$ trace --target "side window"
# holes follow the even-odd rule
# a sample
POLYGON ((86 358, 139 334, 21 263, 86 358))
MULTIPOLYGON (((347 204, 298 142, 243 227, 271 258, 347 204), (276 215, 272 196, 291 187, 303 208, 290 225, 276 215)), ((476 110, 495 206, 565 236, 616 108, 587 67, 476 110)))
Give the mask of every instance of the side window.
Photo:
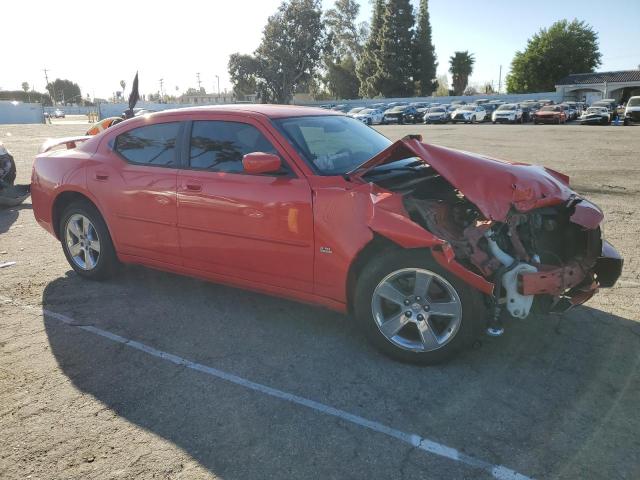
POLYGON ((133 129, 120 135, 116 138, 115 149, 118 153, 131 163, 155 166, 177 166, 176 151, 176 141, 180 127, 180 123, 176 122, 171 122, 146 126, 133 129))
POLYGON ((238 122, 216 121, 194 121, 192 127, 189 160, 190 168, 200 169, 217 172, 243 173, 242 159, 245 154, 256 152, 279 154, 271 143, 258 129, 251 125, 238 122))

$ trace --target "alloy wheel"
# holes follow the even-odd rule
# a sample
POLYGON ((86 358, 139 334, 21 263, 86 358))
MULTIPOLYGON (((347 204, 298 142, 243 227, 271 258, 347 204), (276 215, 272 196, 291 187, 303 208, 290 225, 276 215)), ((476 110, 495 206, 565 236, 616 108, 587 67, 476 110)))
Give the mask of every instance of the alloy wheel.
POLYGON ((100 255, 100 240, 94 226, 88 218, 81 214, 73 214, 67 221, 65 229, 65 241, 72 261, 79 267, 84 270, 91 270, 95 268, 98 263, 100 255))
POLYGON ((446 279, 434 272, 425 269, 407 268, 392 272, 379 283, 373 293, 371 306, 374 320, 381 333, 393 344, 403 349, 416 352, 427 352, 440 349, 452 340, 460 329, 462 318, 462 304, 457 292, 446 279))

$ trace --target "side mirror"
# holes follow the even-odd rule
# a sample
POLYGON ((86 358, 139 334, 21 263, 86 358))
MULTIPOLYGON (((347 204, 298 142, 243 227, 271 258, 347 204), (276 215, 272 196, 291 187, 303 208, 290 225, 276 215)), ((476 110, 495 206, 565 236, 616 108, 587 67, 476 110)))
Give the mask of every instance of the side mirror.
POLYGON ((280 172, 281 166, 281 160, 278 155, 260 152, 254 152, 244 155, 242 160, 243 168, 246 173, 251 174, 263 174, 280 172))

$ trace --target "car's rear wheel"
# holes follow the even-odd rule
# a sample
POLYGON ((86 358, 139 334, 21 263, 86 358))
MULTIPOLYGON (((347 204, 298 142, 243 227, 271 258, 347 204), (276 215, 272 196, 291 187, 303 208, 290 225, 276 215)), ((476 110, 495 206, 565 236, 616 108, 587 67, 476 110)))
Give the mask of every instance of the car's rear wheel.
POLYGON ((90 279, 97 280, 106 279, 114 273, 117 262, 116 253, 107 227, 102 217, 96 208, 88 202, 74 202, 66 207, 61 217, 60 230, 61 243, 66 257, 70 265, 78 275, 90 279))
POLYGON ((478 314, 483 310, 479 303, 480 295, 459 279, 440 267, 425 250, 397 250, 378 256, 367 265, 359 276, 354 297, 354 311, 357 322, 374 346, 386 354, 400 361, 422 364, 434 364, 447 360, 462 348, 471 344, 478 332, 478 314))

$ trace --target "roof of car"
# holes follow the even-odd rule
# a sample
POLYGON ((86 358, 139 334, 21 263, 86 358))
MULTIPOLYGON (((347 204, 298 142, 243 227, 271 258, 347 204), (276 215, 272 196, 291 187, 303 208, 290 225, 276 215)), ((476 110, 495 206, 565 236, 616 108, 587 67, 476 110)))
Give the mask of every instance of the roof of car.
POLYGON ((286 105, 264 104, 229 104, 227 105, 205 106, 181 108, 161 111, 152 114, 154 118, 177 113, 200 113, 204 112, 221 113, 244 113, 264 115, 270 118, 277 118, 296 117, 318 115, 341 115, 341 112, 312 107, 286 105))

